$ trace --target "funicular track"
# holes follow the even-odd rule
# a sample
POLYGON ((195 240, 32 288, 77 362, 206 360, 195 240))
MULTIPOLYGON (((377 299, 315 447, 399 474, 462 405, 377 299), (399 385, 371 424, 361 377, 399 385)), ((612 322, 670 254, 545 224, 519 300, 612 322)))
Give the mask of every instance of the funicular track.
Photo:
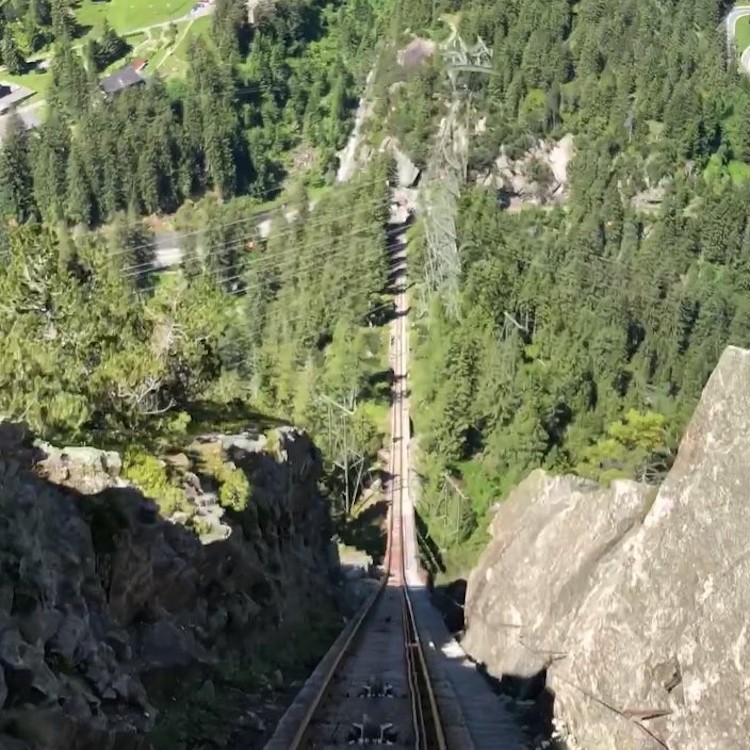
POLYGON ((388 534, 384 576, 380 586, 340 636, 308 681, 280 723, 265 750, 326 750, 351 745, 385 745, 413 750, 448 750, 406 582, 405 542, 403 516, 403 483, 408 475, 404 439, 408 440, 408 418, 404 406, 406 391, 404 349, 406 330, 404 318, 395 321, 392 355, 395 378, 391 419, 391 432, 388 534))

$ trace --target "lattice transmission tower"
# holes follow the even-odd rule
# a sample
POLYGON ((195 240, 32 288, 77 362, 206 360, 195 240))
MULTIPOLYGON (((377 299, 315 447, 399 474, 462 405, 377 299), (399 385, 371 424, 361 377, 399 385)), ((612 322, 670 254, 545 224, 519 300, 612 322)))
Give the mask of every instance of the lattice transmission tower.
POLYGON ((333 464, 341 471, 344 482, 344 510, 347 517, 351 514, 355 502, 359 494, 365 465, 365 457, 355 444, 351 420, 356 412, 356 394, 350 393, 345 403, 341 403, 322 393, 316 396, 316 401, 327 408, 328 444, 331 452, 333 464))
POLYGON ((441 293, 447 309, 454 317, 458 315, 458 288, 461 270, 461 264, 457 241, 455 221, 461 186, 465 182, 467 169, 469 128, 468 119, 469 110, 468 101, 467 75, 473 73, 489 74, 492 68, 492 52, 480 38, 474 46, 467 46, 451 23, 451 33, 441 48, 452 90, 451 101, 448 112, 441 122, 423 182, 420 198, 421 209, 425 217, 426 265, 426 280, 429 291, 441 293))

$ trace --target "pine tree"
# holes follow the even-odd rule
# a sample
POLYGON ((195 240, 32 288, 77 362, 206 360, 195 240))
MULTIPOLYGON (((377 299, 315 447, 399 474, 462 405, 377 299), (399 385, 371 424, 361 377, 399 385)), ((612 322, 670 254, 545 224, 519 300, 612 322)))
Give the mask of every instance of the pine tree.
POLYGON ((90 225, 96 216, 91 184, 86 169, 86 165, 82 150, 83 148, 78 139, 74 139, 71 145, 70 157, 67 170, 67 190, 66 211, 67 215, 73 222, 85 225, 90 225))
POLYGON ((26 63, 10 28, 6 26, 0 45, 0 56, 9 73, 16 75, 22 74, 25 69, 26 63))
POLYGON ((24 123, 18 115, 14 113, 10 117, 0 152, 0 205, 4 214, 20 223, 26 222, 36 216, 36 209, 33 186, 32 168, 30 156, 29 137, 24 123))

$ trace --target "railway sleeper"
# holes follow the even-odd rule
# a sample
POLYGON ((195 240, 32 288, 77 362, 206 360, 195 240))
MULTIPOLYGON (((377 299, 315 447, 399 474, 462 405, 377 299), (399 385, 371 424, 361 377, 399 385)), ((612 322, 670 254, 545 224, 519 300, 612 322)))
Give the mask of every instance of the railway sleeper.
POLYGON ((393 685, 387 682, 379 674, 368 680, 359 692, 358 697, 363 698, 394 698, 393 685))
POLYGON ((398 732, 394 727, 393 723, 387 722, 380 724, 375 723, 363 718, 362 723, 352 723, 352 727, 348 739, 348 744, 369 745, 394 745, 398 740, 398 732))

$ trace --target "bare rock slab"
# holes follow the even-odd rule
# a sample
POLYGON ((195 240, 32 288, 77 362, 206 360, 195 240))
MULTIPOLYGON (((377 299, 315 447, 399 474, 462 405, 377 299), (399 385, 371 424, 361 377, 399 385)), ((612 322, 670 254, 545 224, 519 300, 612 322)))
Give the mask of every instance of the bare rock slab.
POLYGON ((630 750, 665 747, 687 750, 737 750, 750 744, 750 524, 750 352, 728 346, 708 383, 682 442, 676 462, 654 498, 654 489, 627 482, 604 489, 572 477, 552 478, 537 471, 517 488, 493 519, 493 540, 469 580, 466 649, 495 675, 530 675, 547 666, 547 685, 555 694, 555 712, 564 720, 580 747, 601 750, 630 750))

